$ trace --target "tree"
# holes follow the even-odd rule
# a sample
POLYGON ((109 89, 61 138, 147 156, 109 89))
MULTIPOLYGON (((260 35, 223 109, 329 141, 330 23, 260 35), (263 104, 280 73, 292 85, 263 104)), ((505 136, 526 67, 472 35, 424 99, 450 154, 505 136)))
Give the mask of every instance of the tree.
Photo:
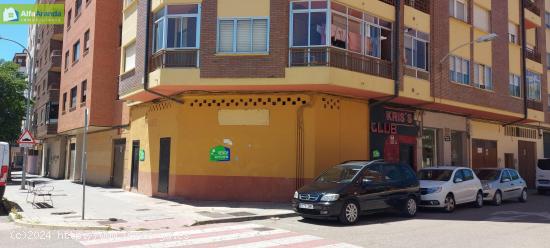
POLYGON ((24 95, 26 87, 25 75, 18 71, 19 65, 12 62, 2 62, 0 65, 0 140, 14 144, 20 134, 21 130, 22 121, 25 115, 25 101, 26 99, 24 95))

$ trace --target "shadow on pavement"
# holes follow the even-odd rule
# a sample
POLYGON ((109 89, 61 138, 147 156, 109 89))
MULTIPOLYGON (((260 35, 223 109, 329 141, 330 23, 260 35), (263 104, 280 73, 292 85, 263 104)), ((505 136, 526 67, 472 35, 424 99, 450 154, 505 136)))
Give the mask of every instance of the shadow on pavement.
MULTIPOLYGON (((382 213, 378 213, 362 216, 356 225, 366 225, 415 220, 428 220, 435 221, 439 220, 452 221, 476 221, 530 223, 550 224, 550 195, 539 195, 530 193, 528 203, 521 203, 517 201, 506 201, 500 206, 494 206, 487 203, 480 209, 474 207, 470 204, 466 204, 458 206, 453 213, 446 213, 437 209, 420 209, 415 218, 405 218, 394 212, 382 213)), ((317 225, 330 226, 344 226, 335 219, 331 220, 303 219, 300 222, 317 225)))

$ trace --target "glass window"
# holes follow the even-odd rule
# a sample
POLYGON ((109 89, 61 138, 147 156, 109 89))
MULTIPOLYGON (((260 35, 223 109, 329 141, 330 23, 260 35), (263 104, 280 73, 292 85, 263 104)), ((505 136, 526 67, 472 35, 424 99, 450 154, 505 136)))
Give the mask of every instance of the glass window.
POLYGON ((483 89, 491 90, 493 89, 492 84, 492 72, 491 67, 479 64, 475 64, 474 67, 474 86, 483 89))
POLYGON ((541 99, 541 75, 533 72, 531 71, 527 71, 527 96, 529 100, 540 101, 541 99))
POLYGON ((436 146, 436 130, 434 129, 429 129, 425 128, 427 129, 423 129, 422 144, 422 157, 423 155, 422 167, 431 167, 435 165, 436 163, 436 155, 437 151, 436 146))
POLYGON ((501 176, 501 180, 507 179, 511 181, 512 179, 511 175, 509 174, 508 170, 503 170, 501 176))
POLYGON ((474 178, 473 172, 469 169, 464 169, 463 172, 464 176, 464 180, 466 181, 471 180, 475 179, 474 178))
POLYGON ((81 103, 85 103, 87 99, 87 80, 84 80, 81 85, 81 103))
POLYGON ((362 53, 362 47, 361 43, 362 43, 361 22, 358 20, 350 18, 348 18, 348 32, 349 32, 348 36, 349 40, 348 49, 351 51, 358 53, 362 53))
POLYGON ((53 102, 51 102, 49 103, 48 116, 48 123, 53 124, 57 123, 59 110, 59 105, 57 101, 53 102))
POLYGON ((363 181, 366 181, 370 183, 383 183, 385 178, 382 172, 382 169, 380 165, 370 165, 364 170, 363 175, 363 181))
POLYGON ((62 111, 65 111, 66 110, 67 94, 68 93, 63 93, 63 100, 62 111))
POLYGON ((199 33, 199 12, 200 6, 197 4, 191 4, 187 5, 170 5, 162 9, 155 14, 153 28, 153 47, 155 52, 161 49, 168 48, 172 49, 185 48, 198 48, 199 41, 198 31, 199 33))
POLYGON ((409 28, 405 28, 405 57, 407 65, 419 69, 424 70, 428 70, 428 43, 429 35, 416 30, 409 28))
POLYGON ((538 169, 543 170, 550 170, 550 159, 539 159, 537 163, 537 165, 538 169))
POLYGON ((509 93, 511 96, 520 97, 521 97, 520 76, 514 74, 510 74, 509 79, 509 93))
POLYGON ((368 55, 375 57, 380 57, 380 28, 375 26, 371 24, 366 23, 365 26, 365 53, 368 55))
POLYGON ((456 56, 450 56, 449 58, 450 70, 450 77, 451 81, 463 84, 469 84, 470 82, 469 60, 464 59, 456 56))
POLYGON ((290 37, 292 46, 296 47, 313 46, 321 46, 326 45, 327 33, 327 5, 326 1, 306 1, 302 2, 291 2, 291 18, 292 28, 290 37))
POLYGON ((509 169, 508 172, 509 172, 512 179, 512 180, 516 180, 520 179, 519 174, 516 172, 518 171, 512 170, 509 169))
POLYGON ((490 32, 490 16, 489 11, 484 9, 477 5, 474 5, 474 9, 473 12, 474 16, 473 23, 475 27, 486 32, 490 32))
POLYGON ((90 46, 89 42, 90 34, 90 30, 87 30, 84 35, 84 50, 87 51, 88 51, 90 46))
POLYGON ((451 165, 454 166, 465 166, 465 164, 464 160, 465 156, 464 152, 466 149, 464 140, 465 140, 466 135, 464 132, 451 130, 451 165))
POLYGON ((131 70, 135 68, 135 42, 126 47, 124 50, 124 72, 131 70))
POLYGON ((70 91, 70 98, 71 96, 70 107, 71 109, 75 107, 76 107, 77 99, 77 86, 73 87, 70 91))
POLYGON ((335 47, 340 47, 338 48, 346 49, 347 47, 347 24, 346 16, 341 15, 336 13, 332 13, 331 39, 331 45, 335 47))
POLYGON ((347 183, 351 182, 356 175, 362 170, 362 166, 356 166, 338 165, 340 166, 335 166, 325 171, 315 180, 316 182, 337 183, 347 183))
POLYGON ((230 19, 228 20, 220 20, 219 23, 218 46, 218 52, 227 53, 268 53, 268 19, 230 19))
POLYGON ((311 19, 310 20, 310 31, 309 35, 310 43, 309 45, 312 46, 325 45, 326 43, 326 20, 326 13, 322 12, 314 12, 310 14, 311 19))
POLYGON ((499 179, 500 174, 500 170, 494 169, 482 169, 476 171, 476 174, 480 180, 491 181, 493 181, 499 179))
POLYGON ((550 14, 549 12, 545 12, 545 24, 546 28, 550 28, 550 14))
POLYGON ((464 21, 467 22, 467 16, 468 10, 466 0, 449 0, 449 7, 450 15, 456 18, 464 21))
POLYGON ((455 173, 453 180, 454 181, 456 181, 458 179, 462 179, 462 181, 466 181, 465 180, 464 170, 460 169, 462 170, 457 170, 455 173))
POLYGON ((518 44, 518 27, 516 24, 509 22, 508 25, 508 30, 509 42, 511 43, 518 44))
POLYGON ((68 50, 65 54, 65 63, 64 67, 65 65, 65 70, 69 69, 68 68, 70 58, 70 54, 68 50))
POLYGON ((441 181, 449 181, 451 178, 453 171, 454 170, 438 169, 423 169, 419 171, 417 176, 418 180, 441 181))
POLYGON ((383 174, 385 178, 385 180, 390 181, 401 181, 403 178, 401 171, 398 165, 391 164, 387 164, 387 165, 382 166, 383 170, 383 174))
POLYGON ((80 57, 80 41, 77 41, 73 46, 73 62, 78 61, 80 57))
POLYGON ((81 12, 82 0, 76 0, 75 3, 75 16, 78 16, 81 12))

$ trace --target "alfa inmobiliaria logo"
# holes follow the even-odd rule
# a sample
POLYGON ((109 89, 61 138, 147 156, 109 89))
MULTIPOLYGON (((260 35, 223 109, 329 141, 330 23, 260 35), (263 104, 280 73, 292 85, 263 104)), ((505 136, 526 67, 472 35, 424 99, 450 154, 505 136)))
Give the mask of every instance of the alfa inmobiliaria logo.
POLYGON ((0 4, 0 11, 2 14, 0 24, 64 24, 64 4, 0 4))

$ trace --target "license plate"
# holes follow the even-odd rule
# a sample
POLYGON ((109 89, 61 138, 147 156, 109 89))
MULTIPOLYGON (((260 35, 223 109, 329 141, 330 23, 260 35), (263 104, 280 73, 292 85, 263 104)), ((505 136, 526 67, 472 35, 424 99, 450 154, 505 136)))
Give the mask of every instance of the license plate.
POLYGON ((311 204, 299 203, 299 208, 306 209, 314 209, 313 204, 311 204))

